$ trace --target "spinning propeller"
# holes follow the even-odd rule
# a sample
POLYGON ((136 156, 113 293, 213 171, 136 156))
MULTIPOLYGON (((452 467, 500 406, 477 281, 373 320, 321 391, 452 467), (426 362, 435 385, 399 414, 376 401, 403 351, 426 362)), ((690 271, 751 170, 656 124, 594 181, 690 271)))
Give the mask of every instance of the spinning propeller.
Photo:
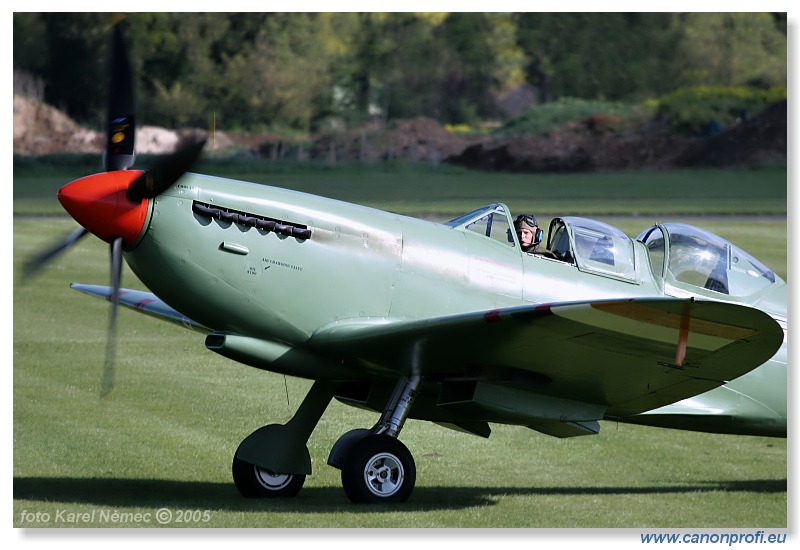
POLYGON ((119 23, 113 26, 110 61, 110 92, 108 109, 106 146, 104 156, 104 172, 84 177, 67 184, 58 191, 58 199, 64 208, 82 227, 74 231, 64 240, 38 254, 24 264, 24 277, 33 275, 87 235, 91 233, 110 244, 111 302, 106 353, 100 396, 106 397, 113 390, 117 331, 116 322, 122 271, 123 249, 136 243, 146 220, 150 200, 167 190, 196 162, 205 144, 205 139, 190 143, 159 159, 146 171, 131 169, 135 159, 135 111, 132 72, 119 23))

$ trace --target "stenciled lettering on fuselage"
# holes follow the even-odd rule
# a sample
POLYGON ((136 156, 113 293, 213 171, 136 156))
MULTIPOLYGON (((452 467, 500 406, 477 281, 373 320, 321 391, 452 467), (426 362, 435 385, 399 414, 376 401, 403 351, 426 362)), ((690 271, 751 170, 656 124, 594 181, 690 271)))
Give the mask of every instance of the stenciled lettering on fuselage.
POLYGON ((290 269, 298 271, 303 271, 303 267, 278 260, 270 258, 261 258, 264 265, 263 270, 265 271, 273 266, 290 269))

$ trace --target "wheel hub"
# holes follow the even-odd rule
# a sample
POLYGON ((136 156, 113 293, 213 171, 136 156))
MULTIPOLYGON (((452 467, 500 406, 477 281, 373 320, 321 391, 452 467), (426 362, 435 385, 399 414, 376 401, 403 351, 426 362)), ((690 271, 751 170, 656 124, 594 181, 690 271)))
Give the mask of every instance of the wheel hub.
POLYGON ((292 480, 292 474, 278 474, 267 469, 262 468, 258 466, 254 466, 256 479, 261 486, 268 490, 275 491, 285 488, 292 480))
POLYGON ((387 497, 392 495, 400 489, 403 483, 404 477, 404 469, 400 459, 389 453, 379 453, 369 460, 364 471, 364 477, 367 486, 372 493, 381 497, 387 497))

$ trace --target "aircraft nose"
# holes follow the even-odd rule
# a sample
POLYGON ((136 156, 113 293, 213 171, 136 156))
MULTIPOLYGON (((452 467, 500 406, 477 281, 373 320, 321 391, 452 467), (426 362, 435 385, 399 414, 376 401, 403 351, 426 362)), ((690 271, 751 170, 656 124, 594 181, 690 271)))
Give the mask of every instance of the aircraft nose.
POLYGON ((129 201, 125 193, 132 182, 143 173, 138 170, 121 170, 87 176, 67 184, 58 191, 58 199, 62 206, 79 224, 104 241, 110 242, 116 238, 121 237, 125 246, 130 247, 135 243, 145 223, 149 203, 147 199, 136 202, 129 201))

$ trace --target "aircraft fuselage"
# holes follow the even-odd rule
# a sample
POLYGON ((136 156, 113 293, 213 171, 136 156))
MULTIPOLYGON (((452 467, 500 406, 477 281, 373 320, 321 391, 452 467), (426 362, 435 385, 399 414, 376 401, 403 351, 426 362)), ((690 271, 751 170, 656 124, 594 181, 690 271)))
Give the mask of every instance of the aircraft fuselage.
MULTIPOLYGON (((288 190, 190 173, 152 202, 138 243, 124 255, 141 281, 177 311, 219 333, 244 335, 281 346, 302 346, 317 330, 354 319, 377 320, 418 319, 519 305, 628 297, 648 297, 664 295, 664 281, 652 269, 646 246, 635 240, 632 255, 636 270, 628 279, 602 274, 587 275, 574 264, 545 256, 522 254, 518 247, 468 231, 458 231, 445 225, 288 190)), ((738 433, 785 434, 786 398, 774 395, 775 380, 786 376, 786 344, 766 365, 727 385, 687 401, 633 418, 634 422, 738 433)), ((331 377, 331 365, 324 361, 298 373, 309 378, 331 377)))

